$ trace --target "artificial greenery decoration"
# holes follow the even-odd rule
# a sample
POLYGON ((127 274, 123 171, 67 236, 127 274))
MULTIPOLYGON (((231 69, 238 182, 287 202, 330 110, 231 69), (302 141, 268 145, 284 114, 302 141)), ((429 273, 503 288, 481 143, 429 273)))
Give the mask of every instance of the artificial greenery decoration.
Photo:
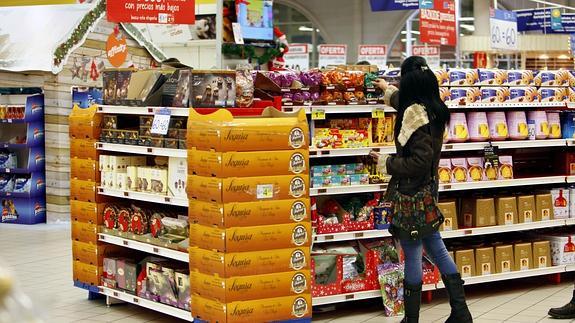
POLYGON ((69 53, 72 49, 75 46, 82 40, 87 33, 90 27, 105 13, 106 7, 106 0, 102 0, 98 5, 87 14, 86 14, 82 20, 72 33, 71 37, 63 43, 58 46, 54 52, 54 65, 57 66, 61 64, 64 59, 69 53))
POLYGON ((248 59, 252 62, 257 62, 258 65, 262 65, 267 63, 277 57, 279 57, 282 55, 285 45, 279 44, 272 48, 266 48, 261 55, 257 55, 256 50, 261 49, 252 45, 242 45, 230 43, 224 43, 222 46, 222 52, 224 55, 238 57, 244 59, 248 59))

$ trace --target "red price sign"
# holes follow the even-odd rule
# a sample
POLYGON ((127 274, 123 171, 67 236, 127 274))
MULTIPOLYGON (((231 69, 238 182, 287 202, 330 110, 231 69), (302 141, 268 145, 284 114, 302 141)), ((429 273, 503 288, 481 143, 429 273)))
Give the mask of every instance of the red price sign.
POLYGON ((434 0, 434 9, 420 9, 420 40, 425 43, 454 46, 456 45, 456 30, 455 7, 454 0, 434 0))
POLYGON ((107 17, 109 21, 119 23, 138 23, 161 24, 195 24, 195 0, 107 0, 107 17))

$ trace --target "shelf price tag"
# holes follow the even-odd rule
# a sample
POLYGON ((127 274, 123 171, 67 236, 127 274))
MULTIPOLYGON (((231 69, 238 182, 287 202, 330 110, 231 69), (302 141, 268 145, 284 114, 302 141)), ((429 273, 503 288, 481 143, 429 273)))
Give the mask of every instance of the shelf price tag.
POLYGON ((171 114, 170 110, 166 108, 161 108, 155 110, 153 122, 151 128, 151 133, 154 134, 166 135, 167 134, 170 122, 171 114))
POLYGON ((382 119, 385 118, 385 114, 384 109, 380 108, 377 108, 372 110, 372 118, 378 119, 382 119))
POLYGON ((325 120, 325 110, 319 109, 316 109, 312 110, 312 120, 325 120))
POLYGON ((491 48, 498 49, 517 50, 518 48, 517 15, 515 12, 495 9, 490 9, 490 31, 491 48))

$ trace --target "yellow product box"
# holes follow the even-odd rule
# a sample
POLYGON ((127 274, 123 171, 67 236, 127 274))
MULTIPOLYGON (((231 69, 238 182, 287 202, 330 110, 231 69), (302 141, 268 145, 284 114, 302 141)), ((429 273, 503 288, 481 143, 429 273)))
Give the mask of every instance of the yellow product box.
POLYGON ((211 151, 205 151, 192 149, 188 151, 188 169, 191 174, 203 176, 226 177, 238 177, 284 175, 307 173, 308 168, 307 163, 309 159, 309 152, 305 149, 289 150, 246 152, 228 152, 224 153, 211 151))
POLYGON ((310 251, 308 247, 300 248, 281 249, 250 252, 245 252, 225 253, 193 247, 189 248, 190 262, 190 268, 206 274, 216 274, 224 278, 239 276, 266 274, 272 273, 305 270, 310 268, 310 251))
POLYGON ((190 221, 209 226, 213 225, 222 228, 253 226, 292 223, 302 222, 310 219, 310 200, 306 198, 298 199, 254 202, 230 203, 223 204, 212 202, 205 202, 191 199, 189 203, 188 214, 190 221))
POLYGON ((532 269, 534 268, 533 263, 533 251, 531 243, 520 243, 514 245, 515 265, 515 270, 520 271, 532 269))
POLYGON ((242 252, 302 247, 306 247, 310 245, 312 237, 310 223, 294 223, 290 224, 246 227, 239 227, 224 229, 196 224, 190 224, 190 245, 209 250, 217 250, 223 252, 242 252))
POLYGON ((190 285, 192 295, 198 295, 205 298, 217 300, 224 303, 229 302, 298 295, 311 292, 311 285, 310 270, 303 271, 295 271, 247 276, 240 276, 228 278, 222 278, 216 275, 205 274, 194 271, 190 271, 190 285))
POLYGON ((222 152, 231 151, 290 150, 308 147, 309 137, 309 130, 305 111, 301 110, 294 113, 284 113, 272 108, 266 108, 260 116, 252 117, 234 117, 229 111, 222 109, 208 115, 201 115, 191 108, 188 119, 187 132, 187 146, 203 150, 213 150, 222 152))
POLYGON ((513 252, 514 247, 511 245, 503 245, 501 246, 496 246, 495 251, 496 273, 503 273, 510 272, 514 270, 514 250, 513 252))
POLYGON ((551 249, 549 241, 539 241, 532 243, 533 249, 533 268, 543 268, 551 266, 551 249))
POLYGON ((444 217, 444 221, 440 228, 440 231, 448 231, 457 230, 458 228, 457 206, 455 200, 451 200, 447 201, 442 201, 436 204, 444 217))
POLYGON ((495 256, 493 247, 486 247, 484 248, 477 248, 475 251, 476 261, 475 266, 476 264, 476 273, 478 276, 494 274, 496 269, 495 266, 495 256))
POLYGON ((471 277, 476 275, 475 255, 473 248, 468 250, 461 250, 455 251, 455 261, 460 273, 463 278, 467 277, 471 277))
POLYGON ((87 181, 75 179, 70 179, 70 200, 79 200, 84 201, 95 202, 99 201, 97 190, 97 183, 94 181, 87 181))
POLYGON ((99 225, 103 224, 103 219, 101 215, 105 206, 105 203, 100 203, 88 202, 76 200, 70 200, 70 209, 71 217, 72 221, 76 221, 85 223, 89 223, 99 225))
POLYGON ((97 114, 97 106, 92 106, 88 108, 84 109, 80 108, 75 104, 69 116, 69 133, 71 138, 82 138, 99 139, 102 126, 102 114, 97 114))
POLYGON ((536 220, 535 216, 536 212, 535 203, 535 197, 532 195, 528 195, 524 196, 517 196, 518 218, 518 223, 530 223, 536 220))
POLYGON ((97 232, 98 234, 98 226, 95 224, 87 223, 72 221, 71 226, 71 234, 72 240, 77 241, 89 243, 94 243, 98 241, 97 232))
POLYGON ((508 225, 517 224, 518 220, 517 211, 517 202, 516 197, 496 197, 496 201, 497 225, 508 225))
POLYGON ((88 264, 78 261, 73 261, 73 280, 78 281, 95 286, 100 286, 100 278, 103 271, 102 266, 88 264))
POLYGON ((70 158, 77 158, 98 160, 98 152, 96 148, 96 144, 97 140, 95 139, 70 139, 70 158))
POLYGON ((96 181, 100 178, 100 174, 99 170, 98 161, 90 159, 71 158, 70 163, 70 177, 76 179, 92 181, 96 181))
POLYGON ((73 260, 88 264, 102 266, 103 264, 103 258, 108 254, 114 252, 120 252, 124 251, 122 247, 103 243, 89 243, 78 241, 72 241, 72 248, 73 260))
POLYGON ((192 295, 191 305, 194 317, 198 318, 204 321, 223 323, 244 323, 267 322, 291 320, 311 318, 312 312, 312 302, 310 294, 302 294, 302 295, 245 301, 225 303, 207 299, 196 295, 192 295))
POLYGON ((235 177, 222 179, 220 178, 199 176, 193 175, 188 177, 187 190, 189 198, 205 201, 211 201, 220 203, 239 202, 250 202, 270 200, 281 200, 308 197, 309 175, 301 175, 268 176, 254 177, 235 177))
POLYGON ((543 194, 539 194, 535 196, 536 210, 535 217, 536 221, 545 221, 554 219, 554 213, 552 195, 549 193, 545 193, 543 194))

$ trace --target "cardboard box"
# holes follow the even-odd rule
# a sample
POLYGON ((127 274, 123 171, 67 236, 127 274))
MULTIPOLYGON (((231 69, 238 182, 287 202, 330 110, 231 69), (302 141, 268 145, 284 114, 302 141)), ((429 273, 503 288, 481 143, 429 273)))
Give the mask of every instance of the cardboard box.
POLYGON ((262 116, 254 117, 234 118, 229 111, 222 109, 208 115, 202 115, 191 109, 188 121, 188 131, 187 146, 203 150, 213 150, 221 152, 232 151, 290 150, 308 147, 309 143, 309 133, 306 115, 303 110, 293 113, 282 113, 273 108, 268 108, 263 111, 262 116))
POLYGON ((193 70, 191 74, 191 86, 189 86, 191 106, 197 108, 230 107, 236 106, 236 75, 235 71, 225 70, 193 70))
POLYGON ((552 266, 551 257, 551 247, 549 241, 540 241, 532 243, 533 253, 533 268, 544 268, 552 266))
POLYGON ((96 181, 100 178, 98 162, 96 160, 90 159, 70 158, 70 178, 91 181, 96 181))
POLYGON ((223 278, 227 278, 235 276, 241 276, 267 274, 277 272, 281 272, 305 270, 309 269, 310 263, 310 252, 309 248, 296 248, 249 252, 225 253, 192 247, 189 249, 190 259, 190 268, 199 272, 206 274, 216 274, 223 278))
POLYGON ((99 158, 99 171, 108 171, 110 170, 109 159, 110 156, 108 155, 100 155, 99 158))
POLYGON ((124 252, 125 250, 121 246, 117 246, 103 243, 96 242, 92 242, 88 243, 74 240, 72 242, 72 252, 74 261, 79 261, 84 263, 93 265, 102 266, 104 257, 110 254, 124 252))
POLYGON ((505 273, 510 272, 514 270, 514 254, 512 245, 505 245, 501 246, 495 246, 495 261, 496 273, 505 273))
POLYGON ((103 223, 103 219, 101 215, 105 206, 105 203, 100 203, 88 202, 76 200, 70 200, 70 212, 72 221, 101 225, 103 223))
POLYGON ((228 302, 252 300, 264 298, 270 298, 297 295, 307 293, 311 293, 311 279, 309 270, 295 271, 247 276, 240 276, 228 278, 222 278, 216 275, 205 274, 194 271, 190 272, 190 286, 192 295, 198 295, 204 298, 217 300, 224 303, 228 302))
POLYGON ((296 223, 290 224, 263 226, 243 227, 223 229, 195 224, 190 224, 190 245, 197 246, 204 249, 226 252, 241 252, 265 250, 304 247, 309 246, 312 238, 310 223, 296 223))
POLYGON ((258 177, 236 177, 223 179, 210 177, 205 177, 192 175, 188 177, 188 196, 202 201, 209 201, 221 203, 238 202, 250 202, 270 200, 278 200, 300 198, 308 197, 309 179, 309 175, 303 175, 266 176, 258 177))
POLYGON ((92 265, 83 263, 79 261, 73 261, 73 280, 85 283, 94 286, 100 286, 100 278, 103 271, 101 266, 92 265))
POLYGON ((193 149, 189 151, 188 168, 194 175, 221 177, 243 177, 258 176, 289 175, 307 173, 308 167, 309 153, 307 149, 286 150, 247 152, 232 152, 222 153, 210 151, 204 151, 193 149))
POLYGON ((157 194, 163 195, 167 194, 168 188, 168 170, 164 168, 149 168, 150 189, 152 193, 157 194))
POLYGON ((187 197, 186 189, 187 187, 188 165, 186 159, 187 158, 170 157, 168 164, 168 190, 171 195, 178 197, 187 197))
POLYGON ((98 232, 98 226, 95 224, 87 223, 72 221, 71 226, 71 234, 72 240, 77 241, 88 243, 96 243, 98 240, 97 234, 98 232))
POLYGON ((556 189, 552 189, 551 192, 553 204, 553 209, 554 219, 565 219, 569 218, 570 214, 569 207, 570 203, 569 189, 558 188, 556 189))
POLYGON ((131 163, 131 158, 128 156, 109 156, 108 165, 109 165, 110 171, 125 171, 128 166, 132 166, 131 163))
POLYGON ((518 223, 528 223, 532 222, 536 220, 536 216, 535 197, 532 195, 528 195, 524 196, 517 196, 518 216, 518 223))
POLYGON ((70 139, 70 157, 73 158, 89 159, 98 160, 98 152, 96 149, 96 144, 97 140, 93 139, 70 139))
POLYGON ((554 219, 554 214, 552 196, 549 192, 546 194, 538 194, 535 196, 536 208, 536 221, 545 221, 554 219))
POLYGON ((266 322, 293 320, 299 320, 312 317, 312 302, 310 293, 296 296, 291 296, 258 300, 223 303, 198 296, 192 296, 192 305, 194 317, 210 322, 226 322, 243 323, 266 322))
POLYGON ((139 189, 138 182, 138 168, 140 167, 132 166, 128 166, 127 169, 126 190, 130 190, 135 191, 139 189))
POLYGON ((295 223, 304 221, 310 219, 310 203, 308 198, 303 199, 251 202, 222 204, 213 202, 205 202, 194 200, 190 200, 188 211, 188 215, 191 222, 209 226, 214 225, 221 228, 240 227, 265 225, 295 223))
POLYGON ((495 260, 494 249, 491 247, 484 248, 478 248, 475 250, 476 262, 476 272, 478 276, 494 274, 496 269, 495 266, 495 260))
POLYGON ((450 231, 458 229, 457 207, 455 199, 452 201, 447 201, 439 202, 437 205, 444 217, 444 222, 441 226, 439 231, 450 231))
POLYGON ((466 228, 491 226, 497 225, 497 219, 495 209, 495 202, 493 198, 467 198, 461 200, 461 211, 459 214, 460 223, 466 228))
POLYGON ((515 197, 500 197, 496 198, 496 202, 497 224, 500 225, 505 225, 516 224, 518 219, 517 212, 517 201, 515 197))
POLYGON ((469 181, 468 174, 468 169, 467 160, 464 158, 452 158, 451 161, 452 181, 455 183, 461 182, 465 182, 469 181))
POLYGON ((474 250, 459 250, 455 252, 455 261, 457 266, 460 273, 463 278, 475 276, 476 271, 475 262, 474 250))
POLYGON ((69 117, 69 132, 70 138, 93 139, 99 139, 102 127, 102 114, 97 113, 96 108, 92 106, 88 108, 83 109, 77 106, 74 106, 69 117))
POLYGON ((515 265, 515 270, 518 271, 528 270, 533 268, 533 262, 532 243, 520 243, 514 245, 515 265))
POLYGON ((70 200, 77 200, 91 202, 98 202, 100 199, 97 193, 97 183, 94 181, 86 181, 75 179, 70 179, 70 200))

